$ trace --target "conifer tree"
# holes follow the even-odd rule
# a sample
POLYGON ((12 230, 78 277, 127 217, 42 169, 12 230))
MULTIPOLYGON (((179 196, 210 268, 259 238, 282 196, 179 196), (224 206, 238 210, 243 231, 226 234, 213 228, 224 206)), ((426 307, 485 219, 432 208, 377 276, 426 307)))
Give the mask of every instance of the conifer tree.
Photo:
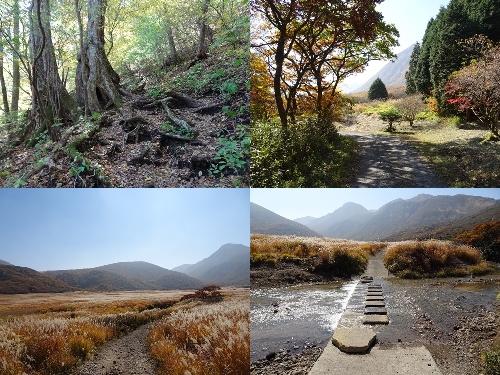
POLYGON ((388 93, 385 85, 380 78, 377 78, 372 84, 369 89, 368 94, 368 99, 371 100, 384 100, 388 99, 388 93))
POLYGON ((419 57, 421 48, 419 43, 417 42, 415 45, 410 58, 409 66, 408 70, 405 74, 406 86, 405 90, 406 94, 411 95, 417 93, 417 89, 415 79, 417 68, 418 59, 419 57))

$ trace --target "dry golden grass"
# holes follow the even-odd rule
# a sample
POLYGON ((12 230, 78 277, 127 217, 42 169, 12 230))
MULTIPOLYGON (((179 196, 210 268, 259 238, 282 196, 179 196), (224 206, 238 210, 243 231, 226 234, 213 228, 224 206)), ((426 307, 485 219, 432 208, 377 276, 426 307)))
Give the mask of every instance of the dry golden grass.
POLYGON ((91 352, 95 351, 107 341, 150 321, 156 320, 170 313, 170 308, 157 308, 169 306, 178 301, 187 291, 163 292, 75 293, 52 294, 0 295, 1 310, 0 331, 0 375, 20 375, 24 373, 32 375, 59 374, 68 371, 82 360, 86 359, 91 352))
POLYGON ((338 239, 307 237, 285 236, 269 236, 267 235, 251 234, 250 254, 251 264, 256 266, 262 264, 274 265, 278 262, 299 262, 305 259, 312 259, 317 260, 317 264, 314 269, 315 272, 331 273, 334 276, 342 276, 361 273, 366 267, 368 259, 386 246, 386 244, 378 242, 366 242, 338 239))
POLYGON ((462 276, 470 274, 485 274, 488 270, 488 266, 484 261, 480 252, 471 247, 463 245, 458 245, 445 241, 429 240, 427 241, 406 241, 390 243, 387 251, 384 257, 384 262, 389 271, 400 277, 410 278, 431 277, 462 276))
POLYGON ((151 354, 160 364, 162 375, 182 375, 186 374, 197 375, 231 375, 248 374, 250 366, 250 350, 249 291, 233 293, 224 293, 224 302, 214 303, 189 302, 178 306, 172 314, 163 318, 152 327, 148 336, 151 354))

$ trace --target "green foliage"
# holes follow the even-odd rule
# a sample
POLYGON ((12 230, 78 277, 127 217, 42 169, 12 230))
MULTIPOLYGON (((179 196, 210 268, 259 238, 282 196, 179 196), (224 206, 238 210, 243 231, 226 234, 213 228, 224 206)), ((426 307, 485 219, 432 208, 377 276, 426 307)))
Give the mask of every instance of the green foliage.
POLYGON ((440 117, 435 113, 431 111, 427 110, 420 112, 416 115, 416 119, 418 120, 425 121, 440 121, 440 117))
POLYGON ((444 86, 450 74, 469 64, 474 56, 460 41, 476 35, 485 35, 495 42, 500 40, 500 33, 497 26, 497 20, 500 16, 500 9, 496 0, 475 1, 451 0, 447 6, 441 8, 436 18, 430 20, 424 36, 413 80, 418 92, 428 96, 432 95, 436 98, 439 111, 443 113, 449 111, 444 94, 444 86))
POLYGON ((280 123, 275 121, 256 121, 252 123, 251 176, 252 187, 343 187, 352 172, 355 163, 356 151, 355 142, 348 138, 339 135, 333 123, 327 122, 320 122, 313 116, 298 119, 297 124, 290 124, 288 131, 283 130, 280 123))
POLYGON ((482 356, 483 366, 486 375, 500 375, 500 348, 495 349, 497 350, 488 351, 484 352, 482 356))
POLYGON ((421 49, 420 43, 419 45, 418 41, 415 45, 410 58, 409 66, 408 70, 405 74, 405 79, 406 83, 405 94, 412 95, 417 93, 416 79, 417 65, 421 49))
POLYGON ((21 178, 17 179, 19 180, 16 180, 13 186, 15 188, 17 188, 27 185, 27 182, 25 181, 21 178))
POLYGON ((213 162, 209 171, 213 175, 220 174, 226 172, 233 172, 238 173, 248 169, 250 146, 250 136, 244 127, 240 127, 235 133, 235 134, 229 137, 221 137, 219 141, 219 148, 213 159, 213 162))
POLYGON ((385 85, 380 78, 377 78, 372 84, 369 89, 368 94, 368 99, 373 101, 374 100, 384 100, 388 99, 388 93, 386 88, 385 85))
POLYGON ((392 108, 379 112, 379 116, 381 120, 388 123, 388 126, 387 131, 391 132, 395 130, 393 126, 393 123, 401 120, 403 116, 395 107, 392 107, 392 108))
POLYGON ((185 127, 181 127, 177 128, 170 124, 165 123, 161 125, 161 128, 167 133, 168 133, 181 136, 187 138, 194 138, 195 134, 194 130, 188 129, 183 128, 185 127))

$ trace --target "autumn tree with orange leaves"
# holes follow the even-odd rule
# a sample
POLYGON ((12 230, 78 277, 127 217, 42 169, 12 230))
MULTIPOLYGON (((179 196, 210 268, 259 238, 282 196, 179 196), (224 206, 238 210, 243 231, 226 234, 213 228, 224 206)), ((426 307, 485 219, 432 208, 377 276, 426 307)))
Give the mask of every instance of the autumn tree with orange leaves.
POLYGON ((338 95, 338 84, 351 74, 362 71, 368 62, 374 60, 394 58, 391 48, 398 45, 396 38, 400 35, 395 27, 383 21, 383 17, 374 7, 384 0, 335 0, 326 2, 318 0, 250 0, 253 18, 257 19, 258 28, 254 28, 252 38, 252 49, 267 63, 269 73, 273 80, 272 89, 282 128, 286 131, 289 121, 294 122, 299 108, 298 101, 307 98, 313 98, 314 104, 313 111, 321 122, 332 110, 332 105, 338 101, 331 99, 338 95))

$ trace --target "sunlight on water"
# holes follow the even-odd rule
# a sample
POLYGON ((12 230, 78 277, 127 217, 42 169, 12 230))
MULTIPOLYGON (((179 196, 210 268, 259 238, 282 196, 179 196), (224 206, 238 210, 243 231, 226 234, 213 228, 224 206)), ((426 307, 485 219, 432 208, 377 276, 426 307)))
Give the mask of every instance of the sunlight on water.
POLYGON ((259 358, 265 351, 294 348, 298 346, 302 349, 307 344, 321 345, 328 341, 340 318, 358 282, 350 282, 345 284, 335 284, 284 288, 258 289, 251 291, 251 324, 252 358, 259 358))

